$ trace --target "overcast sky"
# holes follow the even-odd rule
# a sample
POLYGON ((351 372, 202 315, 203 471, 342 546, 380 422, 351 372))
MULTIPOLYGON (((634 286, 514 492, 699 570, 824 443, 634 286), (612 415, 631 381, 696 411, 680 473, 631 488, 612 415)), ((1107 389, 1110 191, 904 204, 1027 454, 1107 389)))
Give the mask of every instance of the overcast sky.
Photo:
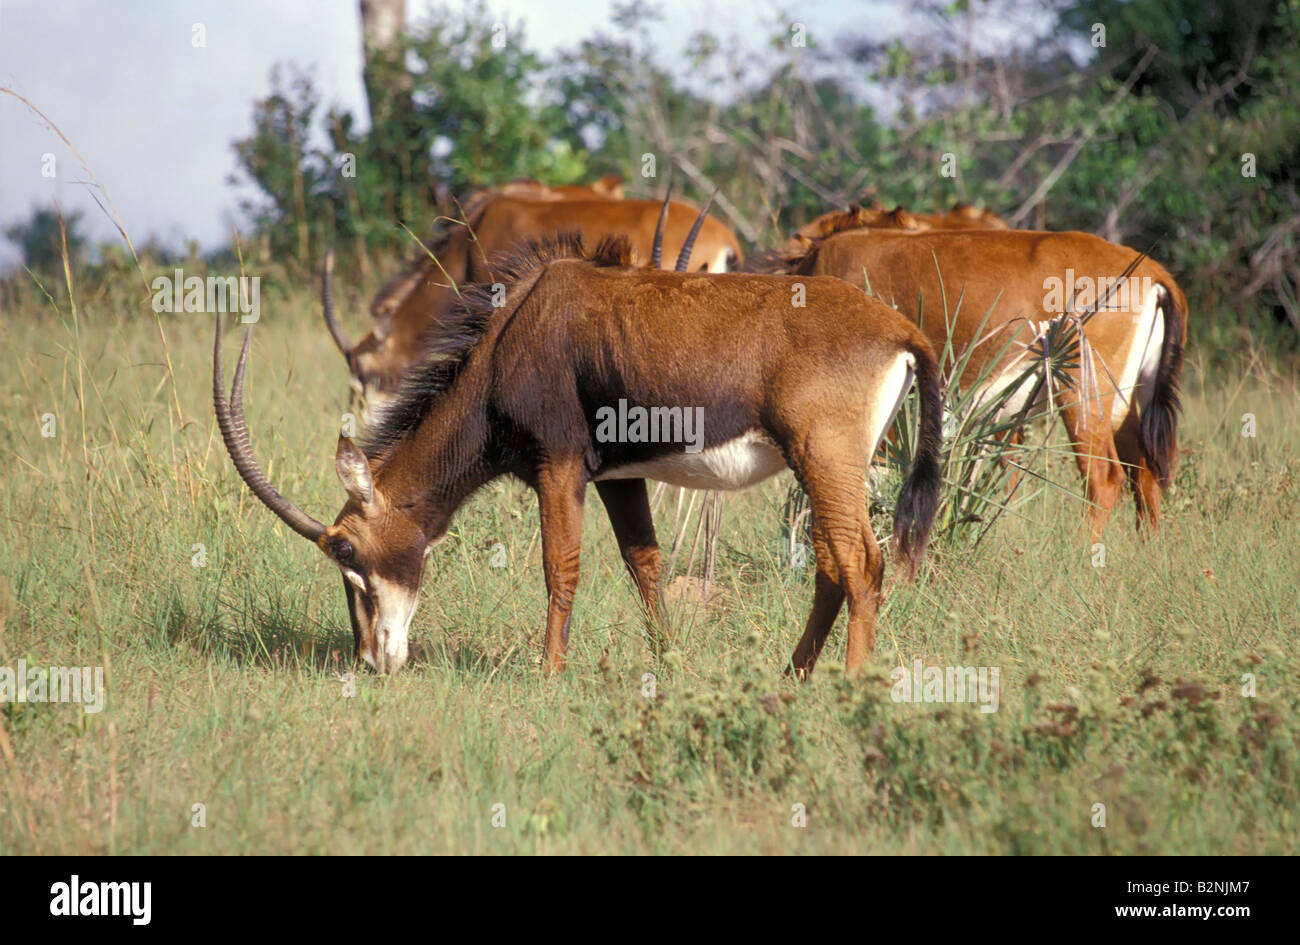
MULTIPOLYGON (((365 119, 357 0, 0 0, 0 84, 31 100, 66 135, 107 190, 137 244, 154 237, 177 249, 191 237, 206 251, 228 241, 241 192, 227 181, 236 168, 231 143, 251 130, 251 103, 269 92, 269 73, 277 62, 312 68, 324 106, 339 104, 365 119), (207 46, 194 46, 195 24, 202 24, 207 46)), ((82 209, 87 230, 96 241, 114 237, 113 226, 92 199, 87 175, 67 147, 25 105, 0 94, 0 229, 26 217, 33 206, 60 200, 66 210, 82 209), (47 153, 55 156, 55 177, 42 176, 47 153)), ((777 0, 664 0, 656 5, 665 13, 655 33, 656 48, 670 61, 694 31, 705 28, 759 48, 783 17, 777 0)), ((523 21, 527 46, 548 55, 610 26, 611 0, 489 0, 489 9, 511 22, 523 21)), ((798 0, 798 19, 822 36, 851 31, 877 38, 897 33, 909 5, 893 0, 798 0)), ((12 245, 0 238, 0 272, 19 259, 12 245)), ((428 0, 407 0, 408 18, 418 21, 433 4, 428 0)))

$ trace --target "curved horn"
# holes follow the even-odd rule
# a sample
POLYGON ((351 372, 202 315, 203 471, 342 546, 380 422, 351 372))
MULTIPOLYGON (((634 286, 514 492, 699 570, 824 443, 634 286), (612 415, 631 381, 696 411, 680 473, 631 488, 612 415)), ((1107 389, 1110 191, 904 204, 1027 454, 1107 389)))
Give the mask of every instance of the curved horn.
POLYGON ((242 389, 252 330, 251 325, 246 334, 237 366, 229 404, 225 400, 221 328, 221 318, 218 314, 213 357, 213 401, 218 422, 227 451, 240 476, 256 496, 295 532, 314 543, 325 531, 325 526, 299 509, 276 491, 258 465, 252 450, 243 414, 242 389))
POLYGON ((325 320, 329 331, 336 345, 345 358, 349 355, 351 348, 347 343, 335 316, 332 297, 332 274, 334 262, 334 253, 332 249, 327 252, 323 266, 322 283, 322 300, 325 320))
POLYGON ((675 268, 679 272, 686 272, 696 238, 718 191, 716 189, 701 210, 699 215, 694 223, 680 252, 675 268))
POLYGON ((663 239, 672 191, 672 182, 670 181, 667 192, 658 220, 652 246, 651 260, 653 268, 657 269, 661 268, 663 239))

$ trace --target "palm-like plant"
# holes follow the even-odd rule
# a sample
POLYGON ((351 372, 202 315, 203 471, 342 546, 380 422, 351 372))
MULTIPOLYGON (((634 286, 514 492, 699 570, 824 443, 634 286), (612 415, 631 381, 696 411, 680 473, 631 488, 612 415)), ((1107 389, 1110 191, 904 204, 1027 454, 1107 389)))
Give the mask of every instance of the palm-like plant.
MULTIPOLYGON (((931 541, 937 547, 975 547, 999 520, 1050 487, 1079 498, 1078 490, 1053 481, 1048 474, 1047 460, 1054 455, 1074 456, 1073 448, 1052 445, 1049 440, 1054 421, 1063 409, 1061 393, 1079 388, 1079 398, 1091 397, 1097 383, 1085 327, 1096 310, 1062 313, 1039 321, 1025 316, 1009 333, 1000 325, 987 331, 997 304, 996 299, 984 316, 972 344, 955 350, 950 329, 938 354, 944 412, 944 439, 941 463, 944 483, 931 541), (1030 428, 1042 434, 1033 445, 1023 441, 1022 434, 1030 428), (999 349, 987 350, 1000 335, 999 349)), ((918 446, 919 400, 915 389, 909 393, 872 469, 872 514, 881 519, 877 534, 887 535, 893 512, 890 498, 897 494, 904 472, 911 467, 918 446)), ((787 539, 792 548, 804 535, 809 519, 806 497, 795 483, 786 500, 787 539)), ((964 292, 950 309, 946 294, 940 298, 940 315, 951 330, 964 302, 964 292)), ((925 298, 918 298, 919 321, 924 325, 925 298)), ((872 295, 869 277, 864 273, 865 290, 872 295)))

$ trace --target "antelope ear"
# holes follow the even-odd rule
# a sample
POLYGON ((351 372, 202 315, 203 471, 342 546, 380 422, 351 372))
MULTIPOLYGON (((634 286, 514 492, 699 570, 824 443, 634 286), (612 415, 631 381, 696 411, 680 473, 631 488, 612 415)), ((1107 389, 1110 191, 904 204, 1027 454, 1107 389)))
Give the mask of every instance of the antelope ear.
POLYGON ((349 496, 364 505, 371 505, 374 499, 373 478, 367 458, 349 437, 340 435, 336 454, 336 470, 343 485, 349 496))
POLYGON ((894 214, 896 224, 899 228, 911 230, 924 229, 929 229, 928 225, 923 223, 918 217, 900 207, 895 209, 894 214))
POLYGON ((593 189, 603 193, 612 198, 621 200, 624 199, 624 181, 621 175, 614 173, 608 173, 601 177, 593 189))

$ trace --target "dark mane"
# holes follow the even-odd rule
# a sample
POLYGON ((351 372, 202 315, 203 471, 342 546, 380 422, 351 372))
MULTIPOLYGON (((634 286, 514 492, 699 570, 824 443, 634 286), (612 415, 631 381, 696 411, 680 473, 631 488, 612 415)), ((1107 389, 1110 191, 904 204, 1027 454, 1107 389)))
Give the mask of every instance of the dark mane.
POLYGON ((404 376, 395 401, 372 421, 362 447, 370 461, 381 460, 424 421, 436 399, 455 382, 495 315, 516 309, 523 299, 515 299, 516 289, 541 269, 554 262, 567 259, 586 261, 599 268, 633 266, 633 253, 629 239, 623 235, 606 236, 589 253, 579 232, 563 232, 555 237, 528 241, 514 251, 493 254, 488 263, 495 282, 464 285, 460 300, 424 332, 420 344, 420 353, 404 376), (502 285, 510 304, 498 308, 493 301, 501 296, 494 286, 502 285))

